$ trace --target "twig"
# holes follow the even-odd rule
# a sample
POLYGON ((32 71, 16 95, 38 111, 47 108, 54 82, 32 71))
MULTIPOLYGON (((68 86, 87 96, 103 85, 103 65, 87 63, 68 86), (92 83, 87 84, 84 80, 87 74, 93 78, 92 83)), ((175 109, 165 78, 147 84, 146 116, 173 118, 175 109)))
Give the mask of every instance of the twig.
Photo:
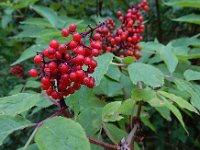
POLYGON ((34 137, 39 128, 39 126, 37 126, 32 133, 25 145, 23 149, 23 150, 27 150, 27 149, 34 137))
POLYGON ((88 138, 91 144, 92 143, 96 145, 98 145, 107 149, 112 150, 117 150, 118 148, 118 146, 109 144, 101 141, 96 140, 90 137, 88 137, 88 138))
POLYGON ((55 101, 55 100, 48 96, 44 93, 43 93, 40 95, 44 97, 55 105, 59 107, 60 107, 60 104, 55 101))
POLYGON ((61 98, 59 102, 60 102, 60 105, 61 109, 64 108, 64 111, 63 112, 65 117, 68 118, 72 118, 73 116, 69 109, 69 108, 66 104, 64 100, 64 98, 61 98))

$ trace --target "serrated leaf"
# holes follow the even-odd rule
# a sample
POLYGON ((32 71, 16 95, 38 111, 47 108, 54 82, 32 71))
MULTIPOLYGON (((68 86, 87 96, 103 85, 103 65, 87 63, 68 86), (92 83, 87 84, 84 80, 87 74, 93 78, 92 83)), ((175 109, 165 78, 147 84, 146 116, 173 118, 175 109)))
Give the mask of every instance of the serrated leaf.
POLYGON ((48 29, 38 27, 32 26, 29 25, 29 28, 25 28, 23 31, 12 37, 13 38, 17 39, 18 38, 45 38, 52 37, 52 38, 56 36, 59 37, 61 36, 60 32, 54 29, 46 28, 48 29))
POLYGON ((131 82, 132 80, 133 84, 137 84, 138 81, 142 81, 143 82, 147 85, 156 88, 154 87, 159 87, 163 85, 164 83, 164 76, 162 72, 158 69, 151 65, 140 63, 134 63, 128 66, 128 71, 130 76, 131 82))
POLYGON ((95 95, 95 93, 90 89, 86 87, 83 87, 76 92, 74 94, 67 97, 66 100, 67 103, 75 112, 77 114, 87 108, 88 106, 93 107, 100 107, 104 106, 104 102, 99 100, 95 95))
POLYGON ((123 139, 121 138, 126 138, 128 135, 125 131, 112 124, 108 123, 105 123, 106 128, 111 136, 112 136, 112 139, 117 143, 118 143, 123 139))
POLYGON ((168 2, 167 1, 166 5, 171 6, 176 6, 185 7, 189 7, 200 8, 200 1, 198 0, 172 0, 168 2))
POLYGON ((200 25, 200 15, 196 14, 188 14, 190 15, 186 15, 172 20, 175 20, 173 21, 184 22, 191 23, 195 24, 200 25))
POLYGON ((200 72, 196 71, 194 71, 189 69, 184 72, 184 76, 187 81, 198 80, 200 80, 200 72))
POLYGON ((166 64, 168 69, 170 72, 171 73, 173 73, 175 70, 178 64, 178 60, 174 52, 173 51, 173 46, 172 48, 171 44, 167 44, 169 45, 163 47, 159 52, 159 54, 162 60, 163 59, 165 63, 166 64))
POLYGON ((168 101, 163 97, 162 98, 163 102, 164 101, 166 107, 174 114, 181 124, 187 133, 188 133, 187 128, 186 130, 185 124, 183 120, 182 116, 180 112, 173 104, 168 101))
POLYGON ((118 114, 120 113, 119 109, 121 106, 121 101, 116 101, 114 102, 108 103, 108 104, 104 106, 102 114, 102 120, 105 122, 112 122, 121 120, 123 117, 118 114))
POLYGON ((108 69, 109 66, 113 58, 113 54, 109 53, 105 53, 107 54, 104 54, 96 58, 97 64, 98 64, 96 68, 94 74, 93 72, 92 77, 96 78, 95 79, 95 85, 99 85, 101 80, 106 73, 107 73, 108 69))
POLYGON ((31 122, 24 118, 19 116, 14 117, 5 115, 0 115, 0 145, 2 145, 4 140, 8 135, 17 130, 23 129, 31 125, 31 122))
POLYGON ((126 99, 128 100, 125 100, 122 104, 119 109, 120 113, 126 115, 131 115, 132 113, 133 108, 136 102, 137 101, 135 101, 131 99, 126 99))
POLYGON ((122 95, 122 90, 123 86, 118 82, 111 80, 105 77, 103 77, 103 78, 98 86, 97 85, 94 89, 95 94, 100 95, 105 95, 109 97, 117 96, 122 95))
POLYGON ((20 93, 18 94, 1 98, 0 99, 0 115, 9 115, 14 116, 21 113, 26 111, 28 110, 37 104, 41 99, 39 94, 32 94, 24 93, 20 93))
POLYGON ((178 88, 179 89, 182 91, 184 91, 190 94, 191 98, 191 104, 199 110, 200 110, 200 96, 199 92, 197 92, 195 88, 197 88, 192 84, 183 80, 177 79, 174 80, 174 81, 178 88))
POLYGON ((110 78, 114 80, 119 81, 120 79, 121 73, 118 66, 111 64, 110 64, 107 72, 106 75, 110 78))
POLYGON ((47 27, 51 28, 54 27, 50 24, 49 23, 46 19, 40 18, 29 18, 24 21, 20 22, 22 24, 35 25, 33 26, 47 27))
POLYGON ((24 61, 30 58, 31 58, 36 55, 37 51, 38 52, 44 51, 42 50, 47 46, 45 45, 32 45, 32 46, 25 50, 17 60, 11 64, 11 66, 15 65, 24 61))
POLYGON ((65 118, 61 117, 53 117, 55 118, 45 121, 44 123, 38 130, 35 136, 35 141, 40 149, 45 150, 90 150, 90 144, 84 131, 82 127, 76 122, 70 119, 65 118))
POLYGON ((157 91, 158 93, 159 94, 173 101, 180 107, 196 113, 199 114, 198 112, 192 105, 182 98, 173 94, 165 92, 166 91, 157 91))
POLYGON ((135 88, 133 91, 132 96, 133 94, 133 99, 137 101, 143 100, 144 101, 148 101, 156 97, 156 94, 153 90, 149 89, 141 89, 135 88))
POLYGON ((77 118, 77 120, 82 126, 85 130, 88 136, 94 136, 97 131, 100 130, 101 126, 102 118, 102 108, 90 108, 92 107, 88 108, 81 113, 77 118))
POLYGON ((56 13, 53 9, 50 8, 37 5, 32 5, 31 8, 37 12, 39 14, 45 18, 55 27, 57 26, 58 22, 58 17, 56 13))

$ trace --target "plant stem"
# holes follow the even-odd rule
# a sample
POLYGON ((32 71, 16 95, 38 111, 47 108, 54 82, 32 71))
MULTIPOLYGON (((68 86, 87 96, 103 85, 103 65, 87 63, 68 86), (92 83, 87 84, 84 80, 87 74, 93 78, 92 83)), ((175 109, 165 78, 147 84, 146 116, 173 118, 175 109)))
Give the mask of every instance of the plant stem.
POLYGON ((110 150, 117 150, 118 148, 118 146, 109 144, 101 141, 96 140, 90 137, 88 137, 88 138, 91 144, 92 143, 96 145, 98 145, 110 150))
POLYGON ((59 107, 60 107, 60 104, 55 101, 55 100, 48 96, 44 93, 43 93, 40 95, 44 97, 55 105, 59 107))
POLYGON ((23 149, 23 150, 27 150, 27 149, 34 137, 39 128, 39 126, 37 126, 32 133, 25 145, 23 149))

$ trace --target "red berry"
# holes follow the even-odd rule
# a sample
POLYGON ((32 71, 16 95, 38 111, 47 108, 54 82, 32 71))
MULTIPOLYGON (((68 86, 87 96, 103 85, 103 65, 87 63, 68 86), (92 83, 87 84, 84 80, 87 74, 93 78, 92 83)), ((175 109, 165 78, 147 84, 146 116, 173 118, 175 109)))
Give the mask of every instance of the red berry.
POLYGON ((85 49, 82 47, 78 47, 75 52, 76 54, 83 55, 85 54, 85 49))
POLYGON ((91 58, 87 57, 85 58, 84 59, 84 64, 86 65, 90 65, 91 61, 91 58))
POLYGON ((30 76, 35 78, 36 77, 38 76, 38 71, 35 69, 31 69, 30 71, 29 69, 29 74, 30 76))
POLYGON ((50 78, 48 77, 42 77, 41 82, 43 83, 41 84, 50 85, 50 78))
POLYGON ((92 68, 96 68, 97 64, 98 63, 94 60, 91 60, 90 65, 92 68))
POLYGON ((82 64, 84 60, 84 56, 82 55, 77 55, 74 59, 74 63, 77 64, 82 64))
POLYGON ((49 69, 52 71, 53 71, 57 69, 57 64, 54 62, 50 62, 48 65, 49 69))
POLYGON ((46 91, 47 95, 51 95, 51 94, 53 91, 52 87, 49 87, 46 91))
POLYGON ((80 42, 81 38, 81 35, 79 33, 75 33, 74 35, 73 33, 73 40, 77 42, 80 42))
POLYGON ((69 67, 65 64, 60 64, 58 68, 61 73, 64 74, 68 72, 69 67))
POLYGON ((93 39, 97 41, 101 39, 101 35, 98 33, 96 33, 93 38, 93 39))
POLYGON ((78 44, 76 41, 71 41, 69 44, 69 49, 71 49, 71 50, 76 48, 78 44))
POLYGON ((92 49, 92 55, 96 57, 97 56, 99 55, 99 51, 96 49, 92 49))
POLYGON ((51 94, 52 98, 57 99, 58 99, 60 95, 57 91, 53 91, 51 94))
POLYGON ((61 54, 66 53, 67 47, 65 44, 60 44, 58 48, 58 50, 61 54))
POLYGON ((85 74, 83 70, 79 70, 77 71, 76 72, 77 80, 82 81, 85 76, 85 74))
POLYGON ((43 59, 41 55, 39 54, 40 55, 36 55, 34 58, 34 63, 39 64, 43 61, 43 59))
POLYGON ((59 45, 58 41, 54 40, 51 40, 49 46, 54 49, 57 49, 59 45))
POLYGON ((70 36, 69 35, 70 33, 68 29, 65 28, 61 30, 63 31, 61 32, 64 37, 70 36))
POLYGON ((75 72, 71 72, 69 76, 70 80, 73 82, 75 82, 77 80, 77 76, 75 72))
POLYGON ((69 29, 72 33, 73 32, 76 30, 76 25, 74 24, 70 24, 69 29))
POLYGON ((62 56, 60 52, 58 51, 56 51, 55 56, 56 59, 61 59, 62 56))

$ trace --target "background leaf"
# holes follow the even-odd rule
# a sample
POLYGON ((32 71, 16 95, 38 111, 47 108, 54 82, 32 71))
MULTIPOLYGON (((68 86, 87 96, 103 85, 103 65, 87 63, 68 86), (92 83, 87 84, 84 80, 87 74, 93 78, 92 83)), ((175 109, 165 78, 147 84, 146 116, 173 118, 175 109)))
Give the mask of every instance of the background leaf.
POLYGON ((64 150, 90 150, 90 144, 82 127, 77 123, 72 120, 66 118, 60 117, 55 117, 51 119, 44 122, 43 126, 41 126, 35 136, 35 141, 40 149, 45 150, 57 150, 55 149, 64 150))
POLYGON ((162 72, 156 68, 150 65, 141 63, 134 63, 128 66, 128 70, 131 80, 134 83, 132 84, 137 84, 138 81, 142 81, 143 82, 147 85, 148 85, 152 87, 159 87, 163 85, 164 83, 164 76, 162 72))

